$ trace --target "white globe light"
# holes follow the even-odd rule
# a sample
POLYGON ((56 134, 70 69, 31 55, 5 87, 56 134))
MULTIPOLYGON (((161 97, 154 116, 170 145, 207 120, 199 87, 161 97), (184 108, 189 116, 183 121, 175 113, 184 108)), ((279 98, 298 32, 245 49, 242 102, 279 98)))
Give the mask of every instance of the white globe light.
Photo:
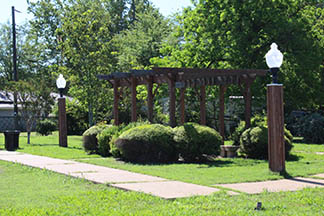
POLYGON ((66 81, 61 73, 56 81, 56 84, 59 89, 64 89, 66 86, 66 81))
POLYGON ((276 43, 272 43, 271 48, 265 56, 266 60, 266 62, 269 68, 278 68, 282 65, 283 59, 283 55, 278 49, 278 47, 276 43))

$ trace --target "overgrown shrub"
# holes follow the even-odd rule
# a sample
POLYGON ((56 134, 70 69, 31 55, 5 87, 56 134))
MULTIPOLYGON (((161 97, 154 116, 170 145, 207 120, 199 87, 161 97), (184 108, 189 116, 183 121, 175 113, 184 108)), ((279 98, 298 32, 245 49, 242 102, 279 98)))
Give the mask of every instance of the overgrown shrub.
POLYGON ((143 125, 132 128, 122 133, 119 137, 115 142, 115 146, 119 151, 123 159, 128 161, 135 162, 167 162, 176 161, 178 158, 177 152, 175 151, 173 137, 173 133, 171 128, 169 127, 157 124, 153 124, 151 125, 143 125))
POLYGON ((42 135, 42 136, 46 136, 50 134, 54 131, 57 130, 57 124, 54 122, 48 119, 43 119, 45 120, 38 121, 36 125, 36 132, 42 135))
POLYGON ((105 129, 111 127, 111 125, 107 125, 103 124, 104 125, 96 125, 91 127, 83 133, 83 147, 87 153, 98 153, 98 144, 97 135, 105 129))
MULTIPOLYGON (((246 130, 245 125, 245 121, 241 121, 238 126, 237 126, 235 130, 230 137, 231 140, 233 140, 233 145, 235 145, 239 146, 240 144, 240 138, 244 131, 246 130)), ((251 120, 251 127, 264 126, 266 126, 267 122, 266 116, 256 115, 251 120)))
POLYGON ((187 123, 182 126, 177 127, 173 129, 174 131, 174 139, 176 143, 176 147, 178 152, 179 152, 181 157, 186 161, 198 161, 203 159, 205 155, 218 155, 220 152, 220 146, 222 142, 222 138, 219 133, 215 130, 209 127, 196 124, 192 123, 187 123))
POLYGON ((289 115, 285 116, 285 120, 286 128, 291 132, 293 136, 302 136, 301 133, 300 128, 301 130, 301 123, 302 125, 306 117, 308 117, 307 112, 303 111, 292 111, 289 115))
MULTIPOLYGON (((260 159, 267 159, 268 157, 268 130, 266 126, 262 125, 259 126, 250 128, 244 131, 240 138, 240 153, 245 156, 249 158, 260 159)), ((286 129, 285 129, 284 133, 285 145, 285 154, 287 158, 293 146, 292 145, 292 140, 293 138, 290 132, 286 129)))
POLYGON ((313 113, 300 119, 299 124, 299 129, 300 133, 303 137, 305 142, 307 143, 324 144, 324 118, 321 114, 317 113, 313 113))

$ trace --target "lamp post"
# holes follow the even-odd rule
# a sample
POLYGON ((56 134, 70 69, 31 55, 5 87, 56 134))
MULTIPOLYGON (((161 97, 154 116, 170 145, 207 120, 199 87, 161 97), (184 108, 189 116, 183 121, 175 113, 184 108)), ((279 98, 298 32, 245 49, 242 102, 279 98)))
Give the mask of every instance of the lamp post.
POLYGON ((60 93, 60 97, 58 99, 59 117, 59 146, 62 147, 67 147, 67 129, 66 116, 65 99, 63 96, 63 90, 65 89, 66 85, 66 81, 61 73, 56 81, 57 88, 58 88, 60 93))
POLYGON ((267 85, 267 106, 268 128, 268 149, 269 169, 274 172, 285 172, 285 155, 284 132, 284 119, 283 96, 283 85, 278 83, 278 75, 279 69, 282 64, 283 60, 283 55, 278 49, 277 44, 273 43, 270 50, 265 56, 267 64, 272 74, 272 83, 267 85))

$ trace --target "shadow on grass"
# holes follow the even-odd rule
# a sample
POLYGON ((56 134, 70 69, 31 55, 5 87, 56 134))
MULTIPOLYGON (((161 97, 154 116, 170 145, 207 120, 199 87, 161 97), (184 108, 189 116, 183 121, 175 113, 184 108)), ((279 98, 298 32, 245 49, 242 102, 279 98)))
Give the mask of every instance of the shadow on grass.
POLYGON ((280 175, 284 177, 286 179, 291 179, 294 177, 292 176, 286 171, 282 171, 281 173, 280 171, 280 175))
POLYGON ((213 161, 209 160, 195 161, 184 161, 168 162, 160 163, 162 162, 136 162, 126 161, 120 158, 116 158, 116 161, 123 163, 128 163, 134 165, 147 165, 152 166, 171 165, 179 165, 184 164, 182 165, 189 164, 193 164, 200 165, 202 166, 198 168, 222 167, 230 164, 234 164, 233 163, 232 161, 227 161, 214 159, 213 161))
POLYGON ((286 159, 286 161, 298 161, 304 158, 305 157, 301 156, 290 154, 286 159))
MULTIPOLYGON (((47 147, 51 147, 55 146, 59 147, 59 145, 57 144, 27 144, 28 146, 32 146, 47 147)), ((74 147, 76 146, 71 147, 67 146, 69 147, 63 147, 61 148, 74 149, 83 150, 83 148, 81 147, 74 147)))

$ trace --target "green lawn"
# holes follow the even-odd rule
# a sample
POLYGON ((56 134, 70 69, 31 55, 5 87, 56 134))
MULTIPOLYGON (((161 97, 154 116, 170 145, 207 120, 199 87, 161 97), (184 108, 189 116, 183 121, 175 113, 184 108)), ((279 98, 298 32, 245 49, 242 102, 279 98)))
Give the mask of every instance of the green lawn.
MULTIPOLYGON (((135 164, 118 161, 111 157, 103 158, 97 155, 89 155, 84 152, 82 148, 82 136, 69 136, 68 141, 68 148, 63 148, 58 146, 58 136, 56 134, 44 137, 33 134, 31 138, 31 145, 26 144, 27 139, 25 133, 20 136, 20 148, 18 151, 32 154, 41 155, 65 159, 71 159, 83 162, 132 171, 165 178, 169 179, 210 186, 219 183, 230 183, 239 182, 258 181, 284 178, 285 177, 269 171, 267 161, 246 159, 242 158, 228 159, 216 159, 212 162, 199 164, 191 163, 155 164, 135 164)), ((318 173, 324 173, 324 155, 316 154, 316 152, 324 152, 324 145, 314 145, 310 144, 294 143, 294 147, 292 151, 293 155, 286 163, 287 176, 306 176, 318 173)), ((3 148, 4 137, 0 134, 0 148, 3 148)))
POLYGON ((102 185, 94 184, 84 180, 69 177, 44 170, 24 166, 7 162, 0 161, 0 215, 13 216, 26 215, 30 216, 47 215, 92 215, 96 216, 105 215, 216 215, 272 215, 324 215, 324 189, 306 189, 296 192, 264 193, 257 195, 250 195, 242 194, 235 196, 228 196, 224 191, 208 196, 204 196, 171 200, 165 200, 145 194, 134 192, 128 192, 112 188, 102 185), (259 211, 254 210, 257 202, 262 202, 263 209, 259 211))

